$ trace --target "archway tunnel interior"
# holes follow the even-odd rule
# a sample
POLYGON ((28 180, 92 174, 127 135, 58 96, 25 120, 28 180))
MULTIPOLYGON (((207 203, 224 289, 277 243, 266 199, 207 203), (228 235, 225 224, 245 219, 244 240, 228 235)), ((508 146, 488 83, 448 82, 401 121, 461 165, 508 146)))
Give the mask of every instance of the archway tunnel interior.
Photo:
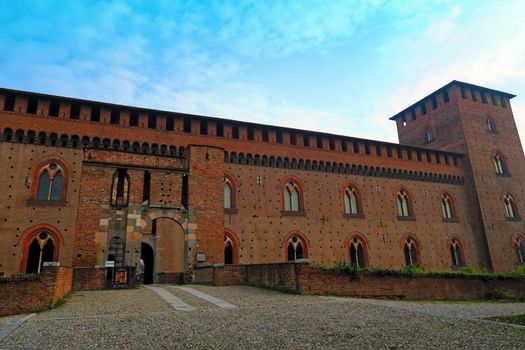
POLYGON ((144 280, 144 284, 152 284, 154 281, 154 252, 151 246, 146 243, 141 243, 141 258, 143 273, 144 280))

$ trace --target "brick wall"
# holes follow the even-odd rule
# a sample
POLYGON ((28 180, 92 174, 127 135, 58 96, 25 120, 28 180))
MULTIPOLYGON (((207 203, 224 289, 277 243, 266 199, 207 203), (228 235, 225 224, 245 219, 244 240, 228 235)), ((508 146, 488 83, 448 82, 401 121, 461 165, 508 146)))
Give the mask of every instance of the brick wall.
POLYGON ((73 275, 73 290, 99 290, 104 289, 105 285, 105 268, 86 267, 81 268, 75 268, 73 275))
POLYGON ((398 297, 414 299, 439 299, 448 300, 485 299, 492 293, 502 293, 507 296, 517 298, 525 298, 525 285, 524 280, 489 280, 478 278, 473 278, 414 277, 379 276, 363 274, 358 276, 351 276, 345 273, 326 272, 310 268, 306 263, 283 263, 281 264, 237 265, 210 267, 206 269, 209 271, 201 271, 199 276, 206 277, 206 273, 212 275, 211 282, 216 285, 248 285, 282 290, 309 295, 330 295, 364 297, 398 297))
POLYGON ((73 270, 71 268, 62 266, 45 266, 41 275, 16 275, 6 278, 0 279, 0 316, 34 312, 44 309, 55 304, 71 291, 73 270))

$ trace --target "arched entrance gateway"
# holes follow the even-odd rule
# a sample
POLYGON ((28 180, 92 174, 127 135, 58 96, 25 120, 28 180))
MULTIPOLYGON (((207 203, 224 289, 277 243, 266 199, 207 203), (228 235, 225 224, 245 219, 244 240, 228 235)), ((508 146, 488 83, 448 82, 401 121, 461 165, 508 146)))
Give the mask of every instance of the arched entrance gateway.
POLYGON ((141 243, 141 267, 143 270, 143 284, 152 284, 154 281, 154 252, 152 248, 149 244, 145 243, 141 243))

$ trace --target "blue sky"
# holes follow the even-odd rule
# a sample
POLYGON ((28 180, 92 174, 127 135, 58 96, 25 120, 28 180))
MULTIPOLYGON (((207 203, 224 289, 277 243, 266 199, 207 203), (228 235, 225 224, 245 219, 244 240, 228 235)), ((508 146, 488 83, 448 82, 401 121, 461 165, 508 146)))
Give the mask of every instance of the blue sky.
POLYGON ((520 134, 525 136, 525 1, 361 1, 204 1, 21 1, 2 2, 0 41, 0 86, 75 97, 323 131, 389 141, 397 141, 394 123, 387 118, 453 79, 461 80, 517 94, 512 103, 520 134))

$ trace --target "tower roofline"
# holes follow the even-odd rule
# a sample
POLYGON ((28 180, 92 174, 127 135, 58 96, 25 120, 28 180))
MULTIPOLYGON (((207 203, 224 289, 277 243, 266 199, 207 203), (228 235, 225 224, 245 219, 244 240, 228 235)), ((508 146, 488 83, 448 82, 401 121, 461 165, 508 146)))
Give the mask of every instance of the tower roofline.
POLYGON ((411 105, 389 118, 389 120, 396 120, 405 113, 423 101, 431 97, 436 95, 452 86, 461 86, 480 90, 499 95, 504 96, 510 99, 516 97, 516 95, 501 91, 481 86, 477 85, 456 80, 454 80, 449 83, 441 87, 423 98, 420 99, 411 105))

